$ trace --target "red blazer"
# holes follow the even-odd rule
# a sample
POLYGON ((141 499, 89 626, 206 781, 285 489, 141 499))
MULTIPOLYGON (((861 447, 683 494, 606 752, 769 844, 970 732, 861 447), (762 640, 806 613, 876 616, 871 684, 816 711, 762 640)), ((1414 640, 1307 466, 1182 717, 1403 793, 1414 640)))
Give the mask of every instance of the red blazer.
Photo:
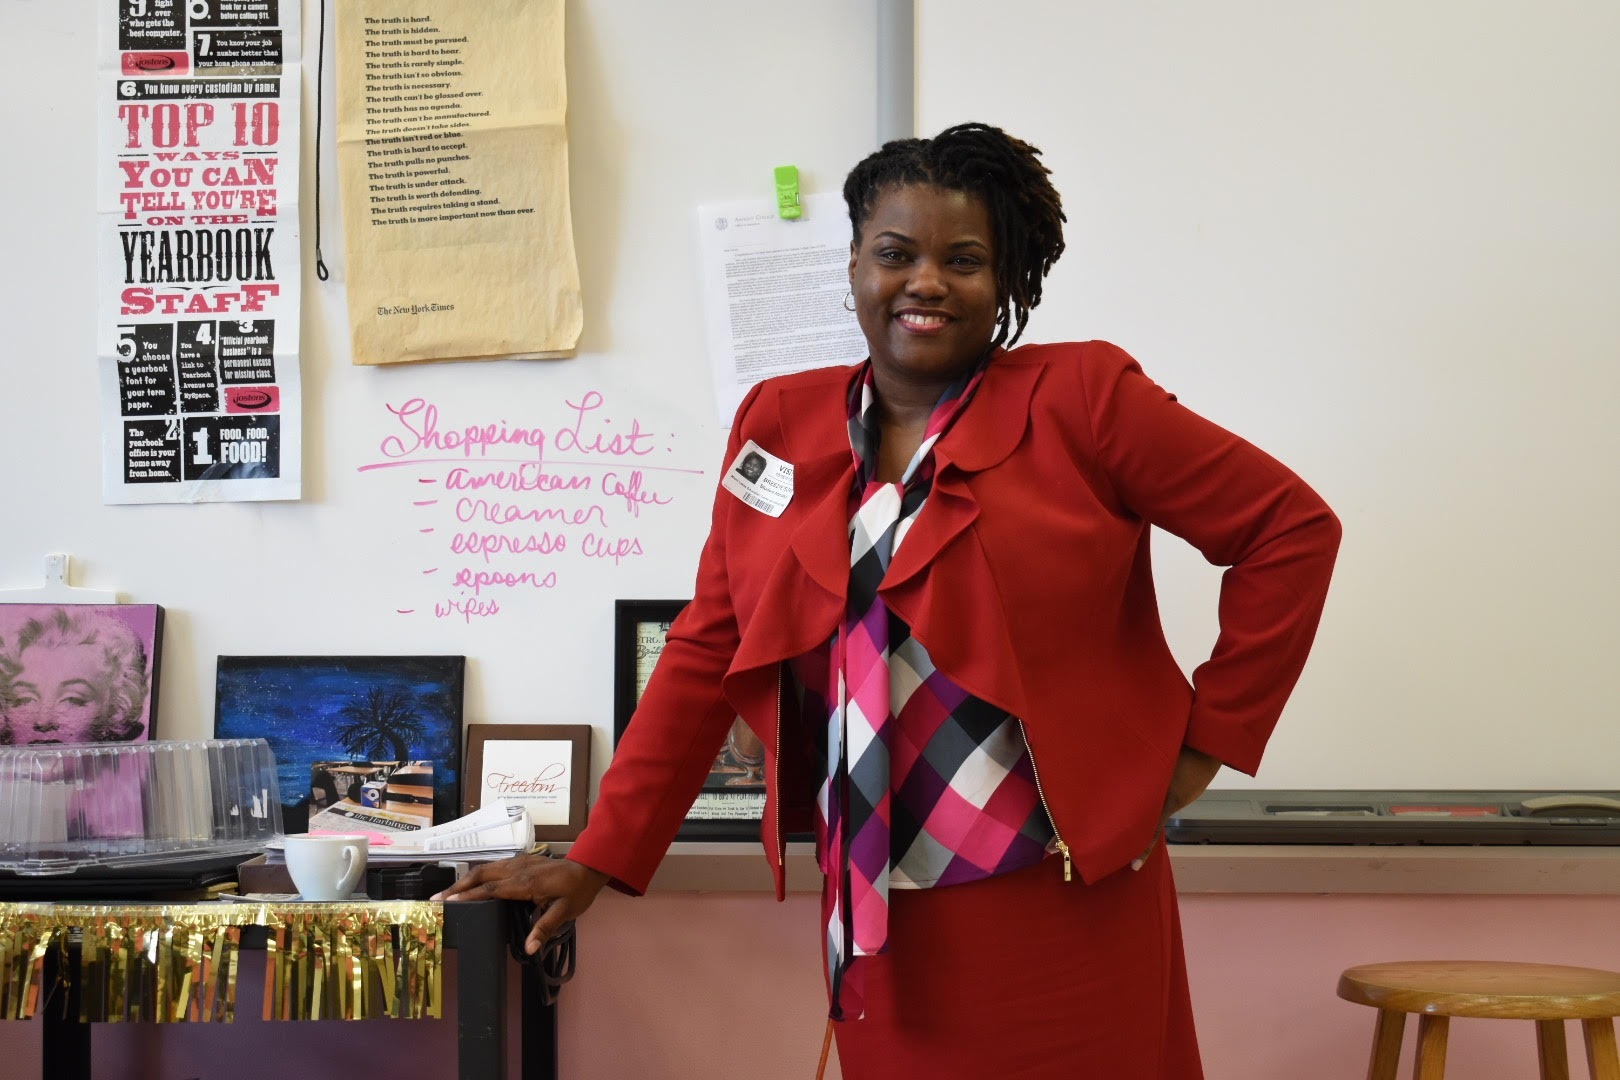
MULTIPOLYGON (((1189 745, 1251 775, 1305 660, 1322 609, 1341 531, 1335 515, 1303 481, 1265 453, 1182 407, 1115 345, 1090 342, 1022 347, 993 358, 974 401, 935 447, 937 473, 930 498, 893 561, 880 592, 941 669, 964 689, 1022 719, 1048 810, 1081 878, 1092 882, 1130 862, 1153 837, 1179 749, 1189 745), (1149 524, 1183 537, 1226 570, 1220 591, 1218 642, 1189 685, 1166 646, 1159 621, 1149 558, 1149 524)), ((782 895, 783 834, 811 829, 816 778, 805 748, 811 737, 781 693, 783 662, 827 643, 842 618, 849 570, 848 496, 853 476, 845 397, 853 369, 834 367, 768 380, 749 392, 734 421, 723 467, 730 466, 746 439, 794 466, 794 495, 782 516, 773 518, 719 488, 691 602, 672 626, 664 652, 601 786, 589 823, 568 857, 608 874, 627 891, 644 891, 737 715, 765 742, 768 798, 761 837, 782 895)))

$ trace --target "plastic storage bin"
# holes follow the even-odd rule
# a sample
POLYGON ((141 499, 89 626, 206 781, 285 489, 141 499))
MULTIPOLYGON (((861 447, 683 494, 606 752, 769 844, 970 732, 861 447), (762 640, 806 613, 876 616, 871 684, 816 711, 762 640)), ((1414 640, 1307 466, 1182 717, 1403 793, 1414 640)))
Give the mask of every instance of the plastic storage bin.
POLYGON ((148 866, 207 856, 258 852, 282 830, 281 807, 274 756, 265 740, 238 739, 106 744, 0 747, 0 870, 22 875, 57 875, 97 866, 148 866))

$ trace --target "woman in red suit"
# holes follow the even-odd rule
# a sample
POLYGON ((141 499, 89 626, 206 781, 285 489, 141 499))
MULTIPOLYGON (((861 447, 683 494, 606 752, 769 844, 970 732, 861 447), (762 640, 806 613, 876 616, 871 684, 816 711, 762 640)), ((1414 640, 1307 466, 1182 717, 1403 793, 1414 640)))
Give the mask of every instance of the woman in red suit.
POLYGON ((541 904, 529 948, 584 911, 604 885, 643 891, 736 717, 764 743, 768 797, 761 837, 781 894, 784 835, 814 828, 823 872, 824 968, 844 1076, 1199 1078, 1200 1074, 1169 863, 1157 840, 1165 818, 1201 794, 1222 764, 1251 773, 1303 665, 1320 616, 1339 539, 1338 520, 1307 484, 1260 450, 1183 408, 1119 349, 1103 342, 1014 347, 1062 245, 1062 207, 1035 149, 990 126, 961 124, 932 139, 892 142, 854 168, 844 188, 853 224, 849 298, 870 348, 863 363, 768 380, 752 389, 735 418, 696 585, 601 787, 589 826, 564 860, 522 858, 481 868, 446 893, 449 898, 522 897, 541 904), (1183 536, 1225 571, 1217 646, 1187 682, 1160 631, 1149 559, 1149 525, 1183 536))

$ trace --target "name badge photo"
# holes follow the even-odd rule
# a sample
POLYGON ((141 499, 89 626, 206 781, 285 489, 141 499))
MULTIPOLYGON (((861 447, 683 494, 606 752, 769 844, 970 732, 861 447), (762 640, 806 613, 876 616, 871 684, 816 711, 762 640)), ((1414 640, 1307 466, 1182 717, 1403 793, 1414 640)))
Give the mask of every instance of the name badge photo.
POLYGON ((793 497, 793 465, 763 450, 754 441, 748 440, 727 468, 721 485, 751 507, 772 517, 780 517, 793 497))

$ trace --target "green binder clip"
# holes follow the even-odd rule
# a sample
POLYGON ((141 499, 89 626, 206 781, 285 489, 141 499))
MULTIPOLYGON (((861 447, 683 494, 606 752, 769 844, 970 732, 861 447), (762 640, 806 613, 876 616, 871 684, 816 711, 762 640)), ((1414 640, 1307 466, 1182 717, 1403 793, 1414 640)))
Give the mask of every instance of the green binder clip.
POLYGON ((799 189, 799 177, 797 167, 789 165, 776 167, 774 171, 776 196, 779 216, 784 219, 799 219, 802 214, 799 189))

